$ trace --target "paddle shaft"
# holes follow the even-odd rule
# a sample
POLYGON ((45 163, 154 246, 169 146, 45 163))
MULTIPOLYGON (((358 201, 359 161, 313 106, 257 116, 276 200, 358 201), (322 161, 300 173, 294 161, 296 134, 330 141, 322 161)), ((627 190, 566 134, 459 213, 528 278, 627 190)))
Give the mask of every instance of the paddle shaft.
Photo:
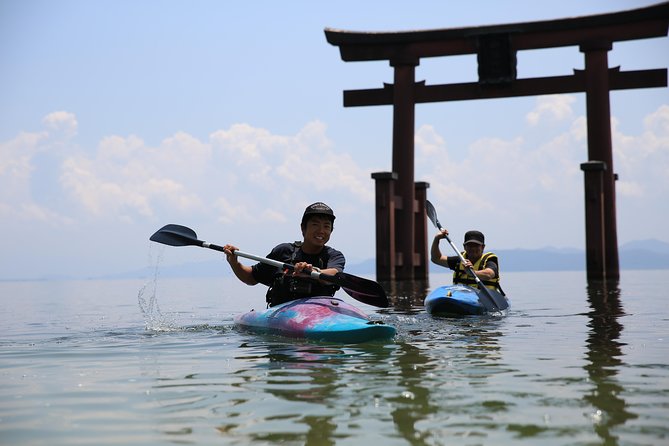
MULTIPOLYGON (((243 252, 239 250, 234 250, 233 255, 257 261, 263 263, 285 270, 294 270, 295 266, 291 264, 243 252)), ((336 276, 319 272, 312 269, 308 274, 312 278, 332 282, 336 282, 336 276)), ((224 252, 225 250, 222 246, 200 240, 202 247, 224 252)))

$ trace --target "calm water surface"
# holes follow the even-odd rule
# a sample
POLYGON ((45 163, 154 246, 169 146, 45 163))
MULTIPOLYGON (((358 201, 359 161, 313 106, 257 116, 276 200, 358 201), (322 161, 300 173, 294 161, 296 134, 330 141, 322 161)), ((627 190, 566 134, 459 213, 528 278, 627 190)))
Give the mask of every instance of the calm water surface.
POLYGON ((506 273, 505 288, 512 299, 512 308, 505 316, 439 319, 426 315, 421 305, 426 289, 451 282, 448 274, 432 275, 429 285, 413 284, 411 288, 386 285, 396 306, 385 311, 359 304, 366 312, 399 328, 394 340, 357 345, 318 344, 240 332, 231 323, 236 314, 265 305, 261 287, 247 287, 228 275, 220 279, 169 279, 131 281, 0 282, 0 440, 7 445, 201 444, 420 445, 669 445, 669 316, 665 283, 669 271, 659 271, 624 271, 618 286, 587 288, 584 272, 506 273))

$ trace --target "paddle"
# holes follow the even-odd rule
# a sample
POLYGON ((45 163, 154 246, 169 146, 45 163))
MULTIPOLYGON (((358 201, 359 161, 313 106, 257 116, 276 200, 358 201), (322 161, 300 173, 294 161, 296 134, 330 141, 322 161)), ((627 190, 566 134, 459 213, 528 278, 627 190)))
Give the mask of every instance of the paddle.
MULTIPOLYGON (((508 308, 508 302, 504 296, 496 291, 490 289, 486 287, 475 273, 472 267, 468 267, 467 271, 475 280, 478 287, 477 295, 479 296, 480 301, 488 311, 499 311, 508 308)), ((426 200, 425 206, 428 217, 437 228, 441 231, 443 229, 438 219, 436 211, 434 207, 429 200, 426 200)), ((451 240, 448 235, 444 236, 459 257, 460 261, 464 263, 465 260, 461 253, 451 240)))
MULTIPOLYGON (((342 272, 333 275, 312 271, 309 274, 312 279, 319 279, 337 285, 353 298, 368 305, 384 308, 390 306, 384 290, 377 282, 342 272)), ((224 247, 196 239, 196 233, 188 227, 174 224, 169 224, 160 229, 149 238, 152 241, 171 246, 198 246, 224 252, 224 247)), ((294 270, 294 265, 267 258, 257 256, 236 250, 235 255, 253 260, 283 269, 294 270)))

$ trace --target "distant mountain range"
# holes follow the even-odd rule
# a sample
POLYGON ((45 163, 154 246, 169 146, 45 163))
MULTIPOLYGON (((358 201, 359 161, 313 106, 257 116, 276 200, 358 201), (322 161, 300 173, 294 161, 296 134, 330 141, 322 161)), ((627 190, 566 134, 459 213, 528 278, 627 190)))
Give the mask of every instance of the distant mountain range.
MULTIPOLYGON (((499 256, 501 271, 508 272, 537 271, 584 271, 586 267, 585 250, 546 247, 541 249, 520 249, 498 250, 494 251, 499 256)), ((631 242, 621 246, 619 250, 620 269, 669 269, 669 243, 651 239, 631 242)), ((161 277, 211 277, 220 276, 224 273, 229 273, 229 268, 222 258, 210 261, 197 262, 171 266, 160 266, 159 272, 161 277)), ((346 272, 361 275, 373 275, 375 271, 375 259, 369 259, 364 261, 346 265, 346 272)), ((101 277, 105 279, 140 278, 149 276, 149 268, 101 277)), ((439 272, 444 270, 431 263, 430 271, 439 272)))
MULTIPOLYGON (((494 251, 498 256, 501 269, 506 272, 541 271, 584 271, 586 267, 586 261, 585 250, 570 248, 559 248, 548 247, 540 249, 524 249, 498 250, 494 251)), ((650 240, 635 241, 622 245, 619 249, 619 261, 621 269, 669 269, 669 243, 657 240, 650 240)), ((431 264, 430 271, 439 271, 439 266, 431 264)))

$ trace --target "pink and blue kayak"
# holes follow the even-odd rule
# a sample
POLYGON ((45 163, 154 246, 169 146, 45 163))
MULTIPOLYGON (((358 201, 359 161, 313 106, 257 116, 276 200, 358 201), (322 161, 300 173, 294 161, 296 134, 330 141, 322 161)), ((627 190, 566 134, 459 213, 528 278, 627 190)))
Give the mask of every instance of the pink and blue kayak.
MULTIPOLYGON (((432 315, 439 316, 457 316, 480 315, 491 313, 491 306, 487 296, 477 289, 461 284, 438 287, 430 292, 424 300, 424 305, 427 312, 432 315)), ((508 300, 501 294, 490 289, 487 293, 495 299, 495 309, 498 311, 505 311, 509 306, 508 300)))
POLYGON ((326 296, 297 299, 266 309, 257 311, 253 310, 239 315, 235 317, 235 324, 241 328, 251 331, 319 341, 345 343, 358 343, 383 339, 389 339, 395 336, 396 332, 395 328, 380 321, 371 320, 363 311, 337 298, 326 296))

